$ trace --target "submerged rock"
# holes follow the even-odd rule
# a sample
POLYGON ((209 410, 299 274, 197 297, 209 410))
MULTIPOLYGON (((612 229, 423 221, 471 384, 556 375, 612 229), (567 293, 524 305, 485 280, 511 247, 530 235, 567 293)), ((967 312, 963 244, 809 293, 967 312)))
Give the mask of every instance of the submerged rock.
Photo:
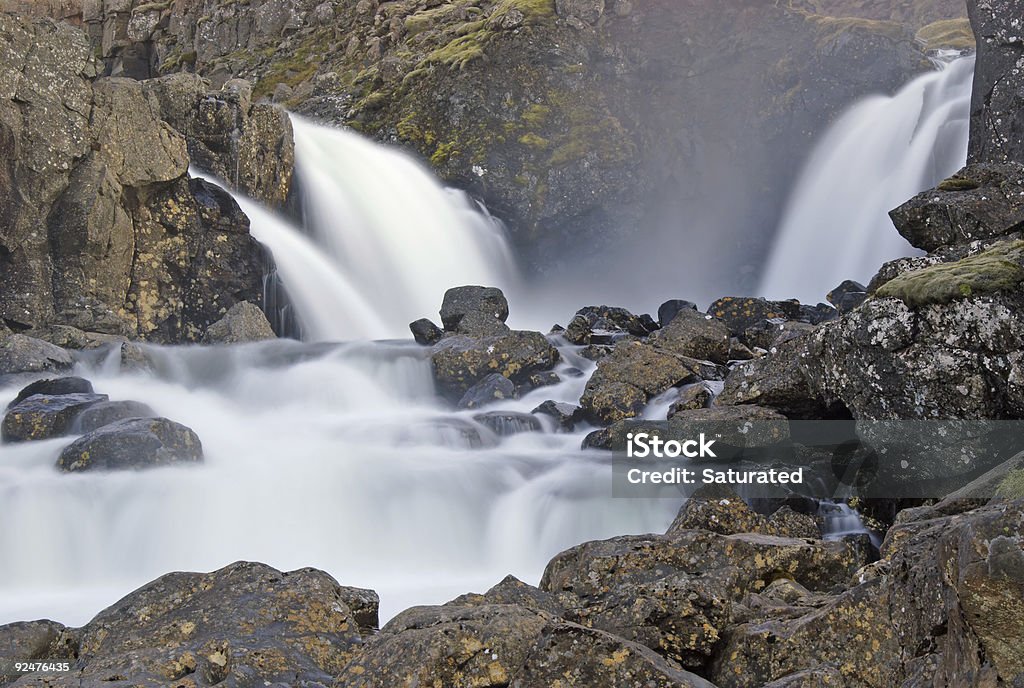
POLYGON ((99 470, 143 469, 178 464, 198 463, 203 460, 202 444, 196 433, 187 427, 164 418, 130 418, 105 425, 81 437, 62 451, 57 463, 59 469, 66 472, 77 472, 99 470))
POLYGON ((262 341, 276 338, 277 336, 263 311, 257 306, 247 301, 242 301, 232 306, 222 318, 208 327, 203 337, 203 343, 212 344, 229 344, 262 341))
POLYGON ((498 401, 515 399, 516 393, 516 387, 509 379, 498 373, 494 373, 481 380, 468 390, 459 401, 457 407, 465 409, 475 409, 498 401))
POLYGON ((531 414, 499 411, 486 412, 473 417, 475 421, 485 426, 499 436, 511 436, 516 434, 532 432, 542 432, 541 422, 531 414))
POLYGON ((69 434, 75 417, 89 407, 108 400, 107 395, 86 393, 55 396, 36 394, 21 401, 9 408, 2 422, 2 439, 7 442, 18 442, 47 439, 69 434))

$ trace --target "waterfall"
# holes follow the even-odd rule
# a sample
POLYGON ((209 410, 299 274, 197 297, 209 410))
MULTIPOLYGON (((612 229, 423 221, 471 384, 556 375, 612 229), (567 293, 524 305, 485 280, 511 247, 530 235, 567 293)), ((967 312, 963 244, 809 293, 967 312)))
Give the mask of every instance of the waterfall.
POLYGON ((761 282, 760 293, 770 298, 796 298, 813 303, 846 278, 867 282, 884 262, 916 252, 896 231, 887 212, 959 170, 966 162, 974 56, 948 61, 939 61, 939 70, 916 78, 892 97, 874 96, 860 101, 837 120, 814 149, 789 200, 761 282))

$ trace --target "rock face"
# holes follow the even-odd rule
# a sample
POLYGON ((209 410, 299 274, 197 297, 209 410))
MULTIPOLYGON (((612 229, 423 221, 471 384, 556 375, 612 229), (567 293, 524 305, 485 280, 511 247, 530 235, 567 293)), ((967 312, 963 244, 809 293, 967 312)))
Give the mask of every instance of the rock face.
POLYGON ((78 439, 61 452, 57 465, 60 470, 67 472, 102 470, 144 469, 176 464, 201 462, 203 458, 202 445, 197 435, 189 428, 163 418, 129 418, 104 425, 78 439))
MULTIPOLYGON (((725 180, 760 191, 762 181, 772 187, 740 209, 736 194, 706 210, 730 213, 737 228, 776 212, 808 141, 847 103, 868 92, 892 91, 926 65, 912 38, 929 21, 963 18, 964 8, 952 0, 933 0, 895 8, 877 2, 719 3, 711 15, 699 0, 644 2, 600 0, 464 0, 429 6, 415 0, 335 3, 316 0, 166 3, 126 0, 116 3, 84 3, 80 13, 108 73, 145 77, 192 71, 208 78, 215 90, 239 77, 253 81, 253 102, 269 97, 301 112, 352 125, 377 138, 415 148, 449 182, 471 190, 508 221, 515 237, 538 263, 566 246, 585 247, 594 256, 622 237, 617 228, 670 218, 677 204, 707 203, 725 180), (516 74, 511 95, 498 76, 516 74), (721 174, 712 174, 707 160, 722 161, 721 174)), ((940 47, 948 30, 929 31, 928 47, 940 47)))
POLYGON ((973 95, 969 155, 969 161, 985 163, 1024 162, 1024 56, 1019 19, 1024 13, 1024 4, 1019 0, 968 0, 969 14, 976 38, 978 55, 973 95))
POLYGON ((85 35, 68 25, 26 20, 5 13, 0 16, 0 59, 8 76, 0 85, 0 222, 0 276, 7 287, 0 294, 0 318, 15 330, 66 324, 88 332, 136 337, 162 342, 195 341, 237 301, 261 302, 264 253, 248 233, 248 222, 229 196, 215 187, 187 178, 189 140, 165 121, 156 88, 122 78, 95 78, 100 70, 85 35))

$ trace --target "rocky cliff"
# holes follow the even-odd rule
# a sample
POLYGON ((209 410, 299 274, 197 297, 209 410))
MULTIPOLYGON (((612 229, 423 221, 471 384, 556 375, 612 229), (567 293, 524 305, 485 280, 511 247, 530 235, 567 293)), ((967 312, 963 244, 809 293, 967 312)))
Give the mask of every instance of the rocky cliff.
POLYGON ((0 281, 0 317, 7 328, 17 331, 60 325, 91 332, 164 342, 195 341, 237 301, 262 302, 265 254, 248 232, 248 221, 224 190, 187 176, 190 160, 199 162, 270 203, 283 201, 290 181, 290 126, 286 117, 269 105, 252 105, 247 89, 230 84, 213 94, 196 78, 156 80, 144 83, 126 78, 98 78, 102 70, 84 33, 68 25, 0 13, 0 281))
MULTIPOLYGON (((254 82, 256 99, 266 96, 291 108, 413 148, 449 182, 475 193, 507 222, 530 264, 555 268, 569 251, 577 263, 605 263, 608 245, 635 244, 641 226, 649 246, 680 235, 715 262, 720 254, 756 256, 767 242, 787 186, 814 135, 851 99, 869 92, 892 91, 926 66, 913 35, 929 20, 962 18, 964 8, 953 0, 915 3, 882 16, 872 3, 717 2, 712 6, 702 0, 641 2, 626 0, 462 0, 446 3, 313 0, 175 1, 122 0, 82 3, 81 16, 109 74, 143 77, 188 70, 202 75, 217 86, 239 76, 254 82), (714 243, 701 240, 710 224, 720 228, 714 243)), ((719 264, 734 283, 742 258, 719 264)), ((940 33, 932 48, 963 41, 940 33)))

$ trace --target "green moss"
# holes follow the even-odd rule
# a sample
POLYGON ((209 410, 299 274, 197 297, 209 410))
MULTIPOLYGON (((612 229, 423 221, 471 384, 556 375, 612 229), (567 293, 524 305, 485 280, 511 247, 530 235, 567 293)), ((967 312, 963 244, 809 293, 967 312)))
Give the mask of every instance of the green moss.
POLYGON ((453 9, 453 5, 444 5, 418 12, 405 18, 404 23, 404 27, 409 37, 411 37, 433 28, 453 9))
POLYGON ((945 191, 949 192, 970 190, 978 188, 980 185, 976 182, 967 178, 959 176, 953 176, 939 183, 937 187, 938 191, 945 191))
POLYGON ((1012 500, 1024 498, 1024 469, 1017 469, 1009 472, 996 489, 996 495, 1003 498, 1012 500))
POLYGON ((520 143, 529 147, 541 150, 547 150, 550 146, 550 141, 532 132, 529 132, 519 137, 519 141, 520 143))
POLYGON ((524 110, 521 116, 522 122, 527 126, 534 129, 542 127, 546 124, 551 115, 551 108, 542 104, 532 104, 524 110))
POLYGON ((416 69, 421 69, 430 64, 441 64, 451 67, 461 69, 475 60, 480 59, 484 54, 484 46, 489 38, 489 30, 479 30, 466 35, 457 37, 444 46, 429 53, 423 62, 416 69))
POLYGON ((452 158, 459 154, 459 144, 455 140, 439 145, 433 154, 430 159, 431 164, 436 167, 440 167, 446 163, 452 158))
POLYGON ((974 33, 967 18, 936 21, 920 29, 914 37, 925 50, 935 50, 944 48, 962 50, 973 49, 975 45, 974 33))
POLYGON ((1017 241, 998 246, 987 251, 955 262, 931 266, 898 276, 878 289, 877 296, 898 298, 914 309, 929 304, 943 304, 961 298, 1016 289, 1024 280, 1024 242, 1017 241))
POLYGON ((511 12, 518 11, 523 15, 525 23, 530 24, 540 23, 555 17, 555 11, 554 0, 501 0, 497 3, 488 20, 492 26, 501 25, 511 12))
POLYGON ((192 67, 196 64, 197 58, 197 53, 193 51, 181 53, 173 53, 160 65, 159 70, 161 74, 166 74, 178 71, 185 67, 192 67))

